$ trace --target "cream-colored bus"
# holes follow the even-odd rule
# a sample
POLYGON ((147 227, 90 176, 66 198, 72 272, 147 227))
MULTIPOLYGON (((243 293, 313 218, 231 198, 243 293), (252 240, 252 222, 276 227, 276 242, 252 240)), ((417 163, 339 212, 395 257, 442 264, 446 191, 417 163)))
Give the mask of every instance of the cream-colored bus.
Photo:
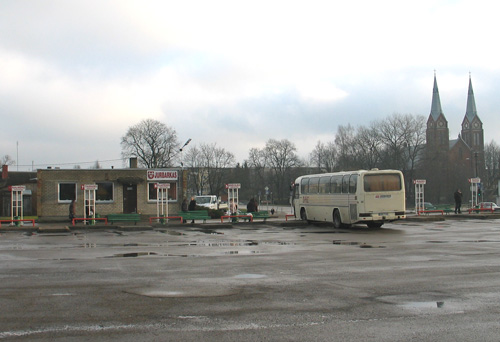
POLYGON ((380 228, 384 223, 406 218, 405 211, 405 191, 403 174, 397 170, 382 170, 374 169, 369 171, 365 170, 319 174, 301 176, 295 180, 293 194, 293 204, 295 216, 307 221, 333 222, 335 227, 349 226, 355 223, 366 223, 369 228, 380 228))

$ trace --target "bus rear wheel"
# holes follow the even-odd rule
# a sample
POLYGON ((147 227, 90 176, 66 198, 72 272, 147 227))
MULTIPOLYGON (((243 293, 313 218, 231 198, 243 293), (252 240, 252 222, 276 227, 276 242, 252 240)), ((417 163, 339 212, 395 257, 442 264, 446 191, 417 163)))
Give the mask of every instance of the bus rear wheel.
POLYGON ((383 222, 378 222, 370 221, 366 223, 369 229, 370 228, 381 228, 381 227, 383 224, 383 222))
POLYGON ((333 223, 335 228, 341 228, 342 226, 342 222, 340 213, 338 209, 335 209, 333 213, 333 223))

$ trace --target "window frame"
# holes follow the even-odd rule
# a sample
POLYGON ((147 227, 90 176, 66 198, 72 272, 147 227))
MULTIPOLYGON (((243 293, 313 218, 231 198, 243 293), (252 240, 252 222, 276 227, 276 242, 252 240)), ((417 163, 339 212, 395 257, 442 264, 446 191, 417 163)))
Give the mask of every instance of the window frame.
POLYGON ((57 188, 58 198, 57 196, 58 203, 72 203, 70 202, 74 199, 76 202, 78 195, 77 186, 77 182, 69 181, 62 181, 57 183, 57 188), (74 198, 62 199, 61 198, 61 185, 72 185, 74 189, 74 198))
POLYGON ((162 181, 159 181, 155 182, 147 182, 147 187, 146 185, 147 193, 147 202, 150 203, 158 203, 158 199, 156 197, 157 192, 154 188, 154 184, 160 183, 161 184, 169 183, 170 187, 167 192, 167 198, 168 196, 167 202, 169 203, 174 203, 178 201, 178 199, 177 182, 162 181), (171 196, 172 191, 173 192, 175 196, 171 196), (154 197, 150 196, 154 193, 154 197), (150 191, 153 190, 155 191, 150 191))
POLYGON ((95 202, 104 204, 107 203, 113 203, 115 199, 115 189, 114 182, 104 181, 100 182, 94 182, 97 184, 98 188, 97 192, 96 190, 95 202), (98 195, 100 188, 101 190, 104 184, 110 184, 111 186, 111 199, 109 200, 102 200, 98 199, 98 195))

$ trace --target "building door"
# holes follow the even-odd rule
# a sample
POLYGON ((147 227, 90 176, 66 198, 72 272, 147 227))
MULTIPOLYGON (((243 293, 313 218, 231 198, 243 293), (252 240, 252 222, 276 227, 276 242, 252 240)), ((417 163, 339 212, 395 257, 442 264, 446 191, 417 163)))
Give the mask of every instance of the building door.
POLYGON ((123 213, 136 213, 137 211, 137 185, 135 184, 130 185, 128 184, 124 184, 123 187, 123 213))

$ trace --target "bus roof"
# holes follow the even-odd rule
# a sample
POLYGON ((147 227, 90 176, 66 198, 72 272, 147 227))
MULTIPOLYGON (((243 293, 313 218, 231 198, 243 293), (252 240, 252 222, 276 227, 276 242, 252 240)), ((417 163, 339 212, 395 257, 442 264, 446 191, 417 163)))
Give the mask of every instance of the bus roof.
POLYGON ((301 179, 306 178, 321 177, 325 177, 337 175, 345 175, 356 174, 358 175, 367 174, 375 173, 373 174, 390 173, 395 173, 402 174, 401 170, 385 169, 381 170, 377 169, 373 169, 369 170, 361 170, 343 171, 327 173, 315 174, 310 174, 301 176, 296 178, 295 183, 300 182, 301 179))

